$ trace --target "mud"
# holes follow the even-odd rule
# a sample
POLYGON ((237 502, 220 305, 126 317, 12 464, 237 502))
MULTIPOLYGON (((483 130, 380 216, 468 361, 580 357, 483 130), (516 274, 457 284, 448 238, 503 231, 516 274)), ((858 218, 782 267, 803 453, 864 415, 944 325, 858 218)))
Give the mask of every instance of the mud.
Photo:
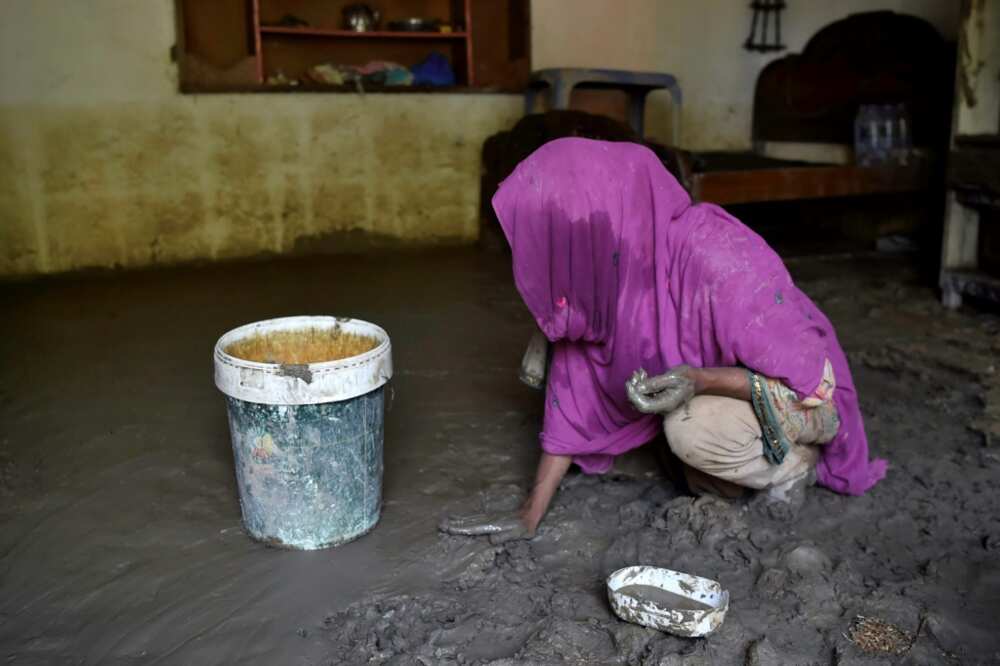
POLYGON ((286 370, 293 376, 299 376, 293 373, 299 370, 296 366, 308 366, 309 364, 340 360, 368 352, 378 346, 379 341, 372 337, 344 332, 338 327, 331 329, 310 328, 290 331, 273 331, 267 334, 256 334, 229 344, 224 351, 228 354, 244 360, 261 363, 269 363, 292 367, 286 370))
POLYGON ((516 379, 523 346, 534 327, 512 289, 506 257, 451 251, 429 254, 262 263, 0 287, 6 327, 0 345, 0 658, 14 663, 135 664, 360 664, 976 664, 1000 661, 996 622, 1000 609, 1000 498, 995 491, 1000 456, 980 426, 996 423, 991 409, 1000 319, 973 310, 944 313, 902 259, 791 262, 792 273, 832 318, 852 362, 874 452, 891 460, 890 475, 868 495, 852 499, 812 487, 797 515, 773 515, 754 502, 687 497, 659 471, 654 443, 620 460, 605 477, 568 476, 534 540, 503 543, 437 533, 442 515, 515 509, 527 488, 537 454, 540 397, 516 379), (286 552, 254 543, 241 531, 223 401, 211 384, 211 346, 220 333, 244 322, 303 312, 328 312, 376 321, 393 335, 397 372, 387 416, 384 510, 379 526, 368 536, 339 548, 313 553, 286 552), (621 621, 609 610, 604 579, 614 570, 636 563, 666 567, 717 580, 730 592, 730 609, 721 628, 705 639, 684 639, 621 621), (858 616, 883 620, 914 638, 899 657, 865 653, 847 637, 858 616))
POLYGON ((713 607, 685 596, 654 586, 637 584, 624 586, 617 591, 621 594, 628 596, 641 603, 652 604, 667 609, 698 611, 709 610, 713 607))
MULTIPOLYGON (((1000 461, 974 428, 990 415, 982 406, 994 376, 992 352, 1000 327, 996 317, 979 313, 947 314, 940 310, 932 292, 911 284, 914 275, 903 268, 848 263, 854 277, 825 277, 846 268, 838 264, 802 266, 803 283, 840 326, 840 336, 852 356, 875 453, 892 460, 890 476, 866 497, 847 498, 813 487, 797 515, 770 512, 763 503, 685 497, 665 479, 618 473, 603 478, 569 477, 535 540, 494 547, 478 542, 483 557, 430 592, 382 599, 376 614, 363 602, 329 618, 331 643, 348 649, 334 663, 351 663, 364 657, 380 663, 589 663, 602 664, 883 663, 886 658, 910 664, 988 663, 1000 657, 1000 640, 993 635, 991 614, 1000 611, 1000 564, 996 560, 999 503, 988 489, 1000 461), (720 629, 707 639, 684 639, 620 622, 601 598, 604 578, 619 567, 634 564, 665 566, 718 580, 731 594, 730 611, 720 629), (867 653, 845 636, 858 616, 883 619, 913 636, 900 655, 867 653), (435 618, 418 609, 446 600, 448 612, 435 618), (520 610, 512 618, 507 603, 520 610)), ((428 559, 448 558, 449 548, 477 548, 477 543, 444 536, 428 559)), ((491 486, 480 500, 483 510, 510 490, 491 486)))

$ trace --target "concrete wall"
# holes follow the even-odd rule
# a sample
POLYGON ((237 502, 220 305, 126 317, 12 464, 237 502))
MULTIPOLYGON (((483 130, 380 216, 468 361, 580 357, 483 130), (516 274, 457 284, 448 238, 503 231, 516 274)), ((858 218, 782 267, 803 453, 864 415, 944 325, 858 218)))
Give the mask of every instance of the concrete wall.
POLYGON ((174 35, 173 0, 3 0, 0 13, 0 275, 47 273, 92 267, 134 266, 281 252, 309 239, 357 229, 408 242, 472 241, 478 234, 479 161, 482 139, 516 121, 523 102, 516 95, 182 95, 177 93, 176 68, 168 58, 174 35))
MULTIPOLYGON (((740 0, 532 0, 533 64, 535 68, 566 66, 599 67, 668 72, 678 77, 685 97, 681 122, 681 145, 694 149, 747 149, 750 145, 751 114, 754 83, 763 66, 780 55, 751 53, 741 48, 750 28, 749 2, 740 0)), ((782 14, 782 33, 790 52, 799 51, 813 34, 825 25, 856 12, 887 9, 922 17, 933 23, 944 36, 953 40, 958 26, 958 0, 794 0, 782 14)), ((670 141, 670 107, 666 94, 651 95, 647 107, 647 133, 661 141, 670 141)))
POLYGON ((954 135, 996 134, 1000 131, 1000 57, 1000 2, 969 1, 965 2, 968 13, 961 24, 962 36, 957 77, 958 97, 954 122, 954 135))
MULTIPOLYGON (((330 237, 325 247, 337 246, 339 232, 358 230, 407 242, 469 241, 477 237, 479 153, 483 138, 510 125, 521 115, 521 98, 515 95, 179 95, 168 52, 174 41, 173 0, 4 0, 0 5, 0 276, 58 272, 90 267, 134 266, 283 252, 314 238, 330 237)), ((771 57, 749 54, 740 47, 748 29, 750 11, 742 0, 533 0, 534 66, 595 66, 672 72, 679 76, 686 96, 681 144, 695 148, 743 148, 749 146, 752 87, 758 72, 771 57)), ((948 36, 954 36, 958 3, 951 0, 804 0, 792 3, 784 14, 785 39, 792 50, 799 49, 818 28, 853 11, 885 7, 926 17, 948 36)), ((648 115, 651 135, 668 140, 669 111, 664 97, 653 97, 648 115)))

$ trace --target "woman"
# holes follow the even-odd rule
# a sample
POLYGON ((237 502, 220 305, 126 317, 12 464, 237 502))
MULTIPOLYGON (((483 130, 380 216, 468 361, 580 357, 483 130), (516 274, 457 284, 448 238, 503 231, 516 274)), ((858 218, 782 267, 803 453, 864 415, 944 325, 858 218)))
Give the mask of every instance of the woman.
POLYGON ((861 495, 885 475, 885 461, 869 461, 867 441, 847 361, 828 319, 794 284, 778 256, 754 233, 715 204, 695 204, 649 149, 638 145, 567 138, 549 142, 523 161, 499 188, 492 203, 512 249, 514 278, 521 296, 552 347, 539 464, 535 484, 521 511, 513 515, 477 516, 446 520, 441 529, 458 534, 491 534, 495 540, 532 537, 564 475, 573 462, 587 473, 605 473, 618 455, 652 440, 662 426, 671 450, 683 461, 691 490, 732 496, 743 487, 767 491, 777 502, 813 480, 841 494, 861 495))

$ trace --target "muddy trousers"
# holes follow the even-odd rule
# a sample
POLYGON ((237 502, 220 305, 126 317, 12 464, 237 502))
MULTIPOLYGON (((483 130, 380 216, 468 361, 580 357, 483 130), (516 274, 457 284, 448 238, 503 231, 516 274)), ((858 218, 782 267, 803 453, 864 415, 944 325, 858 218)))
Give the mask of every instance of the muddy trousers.
POLYGON ((761 427, 749 402, 726 397, 710 396, 697 396, 681 408, 670 414, 664 419, 664 430, 670 449, 684 465, 684 475, 690 489, 696 494, 709 493, 725 497, 739 497, 748 489, 768 489, 802 478, 813 469, 819 456, 819 448, 813 444, 795 441, 780 465, 771 464, 764 456, 761 427))

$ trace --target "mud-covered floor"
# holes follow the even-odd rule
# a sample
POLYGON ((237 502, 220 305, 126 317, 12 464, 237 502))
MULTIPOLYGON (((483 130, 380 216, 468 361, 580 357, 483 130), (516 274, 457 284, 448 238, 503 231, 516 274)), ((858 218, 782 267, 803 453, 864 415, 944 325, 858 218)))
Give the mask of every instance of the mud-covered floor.
POLYGON ((814 488, 797 518, 768 516, 741 503, 682 497, 663 477, 648 446, 627 457, 603 479, 571 474, 535 540, 504 545, 437 534, 441 513, 515 504, 532 472, 541 407, 538 395, 516 381, 516 366, 532 326, 514 291, 504 255, 458 250, 422 254, 289 260, 0 286, 0 661, 16 664, 311 664, 340 663, 851 664, 880 663, 847 640, 857 615, 891 622, 910 635, 887 663, 994 663, 1000 660, 1000 517, 997 371, 1000 319, 972 310, 946 315, 901 259, 877 258, 792 262, 799 283, 830 315, 851 358, 875 454, 891 459, 890 476, 865 498, 845 498, 814 488), (384 509, 381 524, 368 537, 333 550, 307 553, 271 549, 250 541, 241 531, 223 401, 211 382, 211 347, 222 331, 251 320, 301 313, 352 315, 381 323, 393 337, 396 373, 386 427, 384 509), (619 622, 604 599, 603 577, 622 564, 664 565, 717 579, 732 593, 731 609, 721 630, 707 639, 680 639, 619 622))

